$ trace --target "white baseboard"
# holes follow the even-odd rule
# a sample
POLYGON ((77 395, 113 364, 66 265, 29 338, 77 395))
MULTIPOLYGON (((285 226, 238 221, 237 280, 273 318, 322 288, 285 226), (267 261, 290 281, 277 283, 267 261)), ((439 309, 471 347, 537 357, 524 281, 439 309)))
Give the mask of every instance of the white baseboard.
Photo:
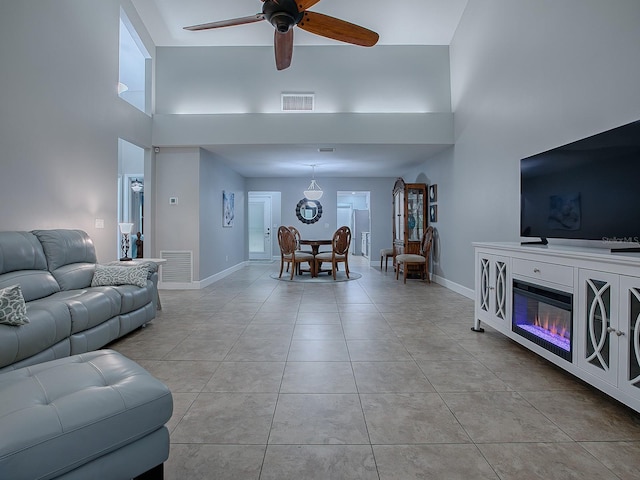
POLYGON ((191 289, 195 290, 204 288, 226 277, 248 265, 250 261, 245 261, 202 280, 196 281, 189 283, 168 283, 159 282, 158 287, 159 290, 174 290, 191 289))
POLYGON ((476 299, 475 298, 475 291, 456 283, 436 275, 432 275, 432 281, 449 289, 472 300, 476 299))

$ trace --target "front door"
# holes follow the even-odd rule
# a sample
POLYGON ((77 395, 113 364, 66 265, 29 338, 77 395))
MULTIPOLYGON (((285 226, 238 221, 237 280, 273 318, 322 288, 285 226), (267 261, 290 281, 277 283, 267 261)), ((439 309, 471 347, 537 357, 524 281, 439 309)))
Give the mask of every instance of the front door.
POLYGON ((272 260, 272 237, 271 226, 272 222, 271 215, 272 197, 268 194, 262 194, 249 192, 248 218, 249 248, 249 260, 272 260))

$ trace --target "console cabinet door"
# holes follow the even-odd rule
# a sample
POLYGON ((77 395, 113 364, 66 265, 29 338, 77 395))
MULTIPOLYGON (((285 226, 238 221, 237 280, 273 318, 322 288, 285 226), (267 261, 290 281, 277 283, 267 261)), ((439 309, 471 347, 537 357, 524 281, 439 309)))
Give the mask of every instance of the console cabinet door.
POLYGON ((501 330, 509 330, 511 321, 510 310, 511 284, 509 262, 509 258, 478 252, 476 256, 476 314, 479 320, 483 321, 501 330))
POLYGON ((578 365, 583 369, 600 378, 613 386, 617 386, 618 376, 619 338, 616 334, 618 330, 619 300, 619 275, 582 269, 579 271, 578 316, 574 326, 576 331, 578 365))
POLYGON ((620 343, 620 359, 619 388, 636 398, 640 398, 640 278, 635 277, 621 276, 620 283, 621 299, 619 329, 616 333, 620 343))

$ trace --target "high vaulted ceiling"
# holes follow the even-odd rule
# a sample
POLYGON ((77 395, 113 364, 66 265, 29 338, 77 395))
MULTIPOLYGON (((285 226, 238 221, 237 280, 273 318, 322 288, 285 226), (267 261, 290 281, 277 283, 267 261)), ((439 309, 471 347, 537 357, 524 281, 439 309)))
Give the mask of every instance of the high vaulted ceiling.
MULTIPOLYGON (((307 175, 311 164, 318 165, 317 176, 362 176, 364 171, 368 171, 367 176, 395 176, 422 163, 425 159, 442 150, 447 145, 379 145, 354 144, 346 145, 335 145, 336 151, 330 154, 318 152, 318 148, 329 145, 201 145, 206 149, 212 151, 242 175, 250 177, 307 175)), ((273 46, 274 29, 267 21, 197 32, 185 31, 183 26, 248 16, 261 12, 263 3, 259 0, 131 0, 157 47, 188 46, 273 46)), ((449 45, 469 0, 330 0, 320 0, 311 10, 354 23, 375 31, 381 36, 377 45, 401 46, 408 45, 449 45)), ((339 42, 309 33, 297 27, 293 44, 297 46, 345 45, 339 42)))
MULTIPOLYGON (((266 22, 198 32, 183 31, 184 26, 253 15, 262 11, 262 1, 255 0, 133 0, 134 5, 157 46, 230 46, 234 45, 253 46, 265 46, 273 44, 273 27, 266 22)), ((468 0, 322 0, 309 10, 339 18, 375 31, 380 35, 378 45, 449 45, 468 0)), ((331 45, 340 43, 297 29, 295 33, 295 45, 331 45)))

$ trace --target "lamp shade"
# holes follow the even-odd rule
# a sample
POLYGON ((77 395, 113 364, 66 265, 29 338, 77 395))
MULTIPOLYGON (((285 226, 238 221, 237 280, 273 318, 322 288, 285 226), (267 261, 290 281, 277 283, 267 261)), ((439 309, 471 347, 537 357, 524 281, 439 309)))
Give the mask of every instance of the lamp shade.
POLYGON ((134 223, 119 223, 119 228, 121 233, 124 234, 130 234, 132 230, 133 224, 134 223))

